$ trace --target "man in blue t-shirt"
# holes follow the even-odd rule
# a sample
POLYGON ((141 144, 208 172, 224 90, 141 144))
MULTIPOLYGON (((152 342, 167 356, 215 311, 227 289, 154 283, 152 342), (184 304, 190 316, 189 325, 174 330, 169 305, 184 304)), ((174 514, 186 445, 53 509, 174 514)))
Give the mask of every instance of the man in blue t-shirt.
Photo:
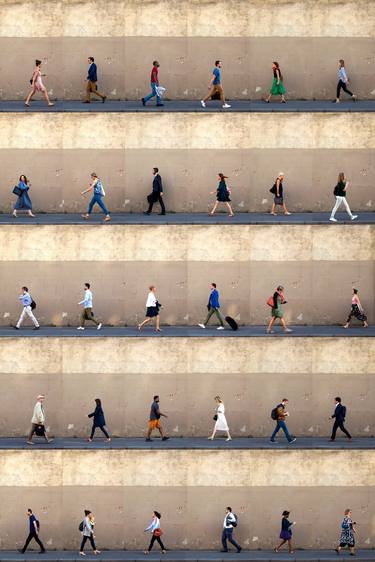
POLYGON ((225 319, 223 315, 220 310, 219 296, 219 292, 217 291, 217 287, 216 283, 211 283, 211 291, 209 296, 209 300, 207 306, 208 313, 204 323, 199 324, 197 325, 203 329, 205 329, 212 315, 215 314, 220 322, 220 326, 216 329, 220 330, 224 330, 224 321, 225 319))
POLYGON ((24 547, 19 552, 24 553, 32 539, 34 539, 40 547, 40 553, 45 553, 45 548, 43 544, 39 538, 39 522, 35 516, 30 508, 27 511, 27 515, 29 518, 29 534, 26 540, 24 547))
POLYGON ((219 94, 223 109, 232 107, 226 103, 223 88, 221 82, 221 70, 222 64, 220 60, 216 60, 215 63, 215 67, 213 70, 212 76, 208 88, 209 92, 205 98, 201 100, 202 107, 206 107, 206 102, 216 94, 219 94))

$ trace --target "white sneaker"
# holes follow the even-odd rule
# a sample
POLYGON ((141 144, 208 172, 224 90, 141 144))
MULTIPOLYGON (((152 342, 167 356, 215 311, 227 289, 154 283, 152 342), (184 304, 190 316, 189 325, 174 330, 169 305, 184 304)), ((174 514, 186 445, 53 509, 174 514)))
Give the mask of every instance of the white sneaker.
POLYGON ((97 330, 100 330, 102 326, 102 323, 99 323, 98 327, 97 325, 97 330))
POLYGON ((203 324, 199 324, 197 325, 203 329, 205 329, 206 326, 203 324))
POLYGON ((221 107, 224 108, 229 108, 232 106, 226 103, 221 107))
POLYGON ((335 217, 330 217, 329 221, 330 220, 332 222, 338 222, 337 219, 333 218, 335 217))
POLYGON ((84 330, 85 328, 81 326, 77 327, 77 330, 84 330))
POLYGON ((351 218, 351 220, 354 220, 358 218, 358 215, 352 215, 351 218))
POLYGON ((201 104, 204 109, 206 107, 206 103, 202 100, 201 99, 201 104))
POLYGON ((224 330, 225 329, 224 326, 221 326, 217 327, 217 330, 224 330))

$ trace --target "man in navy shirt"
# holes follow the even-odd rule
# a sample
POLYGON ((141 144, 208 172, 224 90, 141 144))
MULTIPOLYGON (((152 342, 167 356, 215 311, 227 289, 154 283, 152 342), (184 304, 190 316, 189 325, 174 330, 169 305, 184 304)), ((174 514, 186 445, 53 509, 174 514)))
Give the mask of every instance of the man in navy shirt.
POLYGON ((336 432, 339 427, 343 433, 347 436, 350 441, 352 438, 350 434, 347 430, 344 425, 346 414, 346 407, 341 404, 341 397, 335 397, 335 410, 331 418, 335 420, 333 425, 331 437, 330 441, 334 441, 336 437, 336 432))
POLYGON ((205 98, 201 100, 201 104, 204 109, 206 107, 206 103, 210 98, 216 94, 218 94, 222 103, 222 108, 230 108, 231 106, 226 103, 225 99, 224 92, 221 81, 221 70, 222 64, 220 60, 216 60, 212 75, 211 80, 208 87, 209 92, 205 98))
POLYGON ((94 61, 94 57, 89 57, 88 60, 89 65, 88 72, 86 90, 86 99, 84 103, 91 103, 91 93, 96 95, 101 98, 103 103, 107 100, 105 95, 100 93, 97 89, 97 66, 94 61))
POLYGON ((224 330, 224 321, 225 319, 220 310, 219 295, 219 291, 218 293, 216 283, 211 283, 211 291, 209 296, 209 300, 207 306, 208 311, 206 319, 204 323, 198 324, 202 329, 205 329, 208 322, 213 314, 217 314, 216 315, 221 325, 216 329, 220 330, 224 330))
POLYGON ((44 553, 46 552, 45 548, 43 544, 39 538, 39 522, 35 516, 30 508, 27 511, 27 515, 29 518, 29 534, 26 540, 24 547, 19 552, 24 553, 32 539, 34 539, 40 547, 40 553, 44 553))

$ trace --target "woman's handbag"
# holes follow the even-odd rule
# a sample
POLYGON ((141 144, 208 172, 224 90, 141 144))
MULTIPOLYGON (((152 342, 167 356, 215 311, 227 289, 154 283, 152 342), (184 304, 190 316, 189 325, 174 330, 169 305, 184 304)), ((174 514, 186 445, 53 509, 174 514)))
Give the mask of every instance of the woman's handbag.
POLYGON ((12 192, 16 195, 19 196, 21 196, 23 191, 18 185, 14 187, 12 192))
POLYGON ((154 530, 153 534, 155 535, 153 536, 159 537, 163 534, 163 530, 162 532, 161 528, 157 528, 159 529, 154 530))
POLYGON ((218 417, 218 416, 216 413, 213 417, 213 420, 216 421, 217 421, 218 417))
POLYGON ((45 434, 45 426, 42 424, 38 424, 35 429, 35 434, 38 436, 44 436, 45 434))

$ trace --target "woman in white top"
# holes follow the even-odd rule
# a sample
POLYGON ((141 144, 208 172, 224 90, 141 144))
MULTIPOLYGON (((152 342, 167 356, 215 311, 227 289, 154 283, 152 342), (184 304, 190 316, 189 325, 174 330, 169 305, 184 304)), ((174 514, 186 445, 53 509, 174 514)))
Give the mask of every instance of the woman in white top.
POLYGON ((161 548, 163 554, 166 554, 166 549, 161 539, 161 536, 163 533, 161 529, 160 522, 161 514, 157 511, 153 511, 152 520, 149 526, 145 530, 145 532, 149 532, 152 534, 150 544, 147 550, 144 551, 145 554, 149 554, 152 549, 154 542, 157 541, 161 548))
POLYGON ((150 286, 148 295, 146 303, 146 318, 142 323, 138 325, 138 330, 141 331, 142 327, 146 324, 150 322, 155 316, 156 322, 155 332, 161 332, 160 325, 160 318, 159 311, 162 307, 158 301, 155 294, 156 288, 155 286, 150 286))
POLYGON ((351 96, 352 100, 356 101, 357 96, 350 91, 347 87, 349 80, 346 73, 345 67, 345 63, 343 59, 340 59, 339 61, 338 80, 336 96, 334 103, 340 103, 340 97, 341 89, 351 96))
POLYGON ((225 431, 227 435, 226 442, 231 440, 229 429, 225 415, 225 409, 224 404, 220 396, 215 397, 216 406, 214 418, 215 424, 212 435, 207 439, 213 440, 217 431, 225 431))

